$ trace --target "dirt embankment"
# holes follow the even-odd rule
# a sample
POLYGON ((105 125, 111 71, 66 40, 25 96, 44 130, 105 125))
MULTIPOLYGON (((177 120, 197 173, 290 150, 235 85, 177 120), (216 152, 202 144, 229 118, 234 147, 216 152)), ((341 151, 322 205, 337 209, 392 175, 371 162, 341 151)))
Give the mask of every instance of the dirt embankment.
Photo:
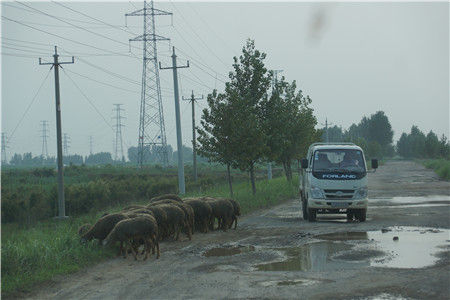
POLYGON ((241 298, 333 299, 340 298, 362 299, 398 297, 418 299, 447 299, 449 294, 449 222, 450 186, 449 182, 439 180, 434 173, 412 162, 395 161, 384 164, 376 173, 369 175, 370 204, 367 221, 363 223, 347 223, 344 216, 319 216, 318 221, 311 224, 301 219, 301 208, 298 198, 273 208, 253 213, 240 219, 238 229, 204 234, 196 233, 192 240, 172 241, 161 243, 161 257, 158 261, 153 258, 144 262, 118 258, 71 275, 58 278, 27 296, 31 299, 41 298, 72 299, 114 299, 241 298))

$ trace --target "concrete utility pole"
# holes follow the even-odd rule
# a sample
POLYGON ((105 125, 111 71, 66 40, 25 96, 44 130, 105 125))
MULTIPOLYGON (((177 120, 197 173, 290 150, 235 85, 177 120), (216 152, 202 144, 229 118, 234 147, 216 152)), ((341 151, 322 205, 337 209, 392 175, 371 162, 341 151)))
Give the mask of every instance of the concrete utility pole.
POLYGON ((42 154, 41 154, 43 158, 48 158, 47 137, 48 139, 47 131, 48 121, 44 120, 42 121, 41 122, 42 127, 41 131, 42 135, 41 134, 42 140, 42 154))
POLYGON ((197 171, 196 152, 196 141, 195 122, 195 101, 204 99, 202 94, 201 98, 196 98, 194 97, 194 93, 192 89, 192 91, 191 98, 181 98, 184 100, 190 101, 192 105, 192 124, 193 138, 192 142, 193 146, 193 170, 194 182, 197 182, 197 171))
POLYGON ((39 58, 39 65, 50 65, 54 68, 55 80, 55 90, 56 110, 57 144, 57 154, 58 176, 58 218, 65 218, 64 184, 63 181, 63 161, 62 148, 61 125, 61 111, 60 98, 59 75, 59 68, 61 64, 74 64, 74 57, 72 56, 72 62, 59 62, 58 58, 59 56, 57 53, 57 48, 55 45, 55 52, 53 56, 55 62, 51 63, 42 63, 41 58, 39 58))
POLYGON ((5 132, 2 132, 1 137, 1 160, 2 164, 6 164, 7 162, 6 152, 7 144, 7 137, 5 132))
POLYGON ((175 102, 176 123, 177 139, 178 165, 178 172, 179 190, 180 194, 185 194, 185 184, 184 169, 182 151, 182 139, 181 126, 180 115, 179 94, 178 87, 177 68, 189 68, 189 60, 186 66, 177 66, 176 61, 175 47, 173 47, 172 63, 172 67, 161 67, 161 62, 159 62, 159 69, 173 69, 173 74, 175 102))
POLYGON ((328 128, 329 124, 330 125, 330 126, 334 124, 330 123, 328 123, 327 119, 326 117, 326 121, 325 124, 321 123, 323 124, 320 124, 325 126, 326 130, 325 128, 326 132, 326 143, 329 143, 328 128))
POLYGON ((120 106, 124 104, 114 104, 115 108, 114 109, 115 115, 113 118, 116 122, 114 127, 115 129, 114 150, 114 159, 115 161, 120 160, 122 160, 124 156, 123 148, 122 131, 122 127, 125 127, 122 123, 123 115, 122 117, 120 112, 124 110, 120 106), (120 149, 120 157, 119 154, 119 147, 120 149))

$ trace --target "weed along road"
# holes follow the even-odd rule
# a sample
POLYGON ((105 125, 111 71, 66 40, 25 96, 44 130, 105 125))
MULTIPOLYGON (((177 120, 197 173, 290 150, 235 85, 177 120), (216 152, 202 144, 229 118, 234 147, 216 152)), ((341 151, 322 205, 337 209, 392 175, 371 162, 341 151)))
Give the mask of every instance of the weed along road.
POLYGON ((229 298, 373 299, 449 299, 450 251, 449 220, 450 204, 450 182, 440 180, 433 172, 415 163, 406 161, 388 161, 374 173, 369 175, 369 206, 366 223, 347 222, 345 215, 319 215, 316 222, 306 222, 301 217, 301 207, 299 199, 293 199, 278 206, 250 214, 239 219, 237 229, 206 234, 196 233, 190 242, 185 235, 178 241, 161 242, 161 257, 157 261, 153 255, 146 261, 136 261, 130 256, 126 259, 118 258, 94 266, 72 275, 60 277, 27 296, 31 299, 42 298, 73 299, 153 299, 202 298, 206 299, 229 298))

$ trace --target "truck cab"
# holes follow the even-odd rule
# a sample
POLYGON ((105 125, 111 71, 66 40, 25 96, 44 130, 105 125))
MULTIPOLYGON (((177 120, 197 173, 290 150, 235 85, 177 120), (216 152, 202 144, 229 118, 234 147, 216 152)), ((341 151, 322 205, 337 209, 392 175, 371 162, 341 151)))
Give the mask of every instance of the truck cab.
MULTIPOLYGON (((310 221, 315 221, 317 214, 332 214, 343 213, 347 214, 347 220, 351 221, 354 218, 362 222, 366 221, 366 216, 368 204, 367 173, 367 166, 363 150, 358 146, 352 143, 314 143, 309 147, 306 158, 302 159, 301 194, 302 210, 304 219, 310 221)), ((378 162, 375 158, 372 162, 372 169, 378 168, 378 162)))

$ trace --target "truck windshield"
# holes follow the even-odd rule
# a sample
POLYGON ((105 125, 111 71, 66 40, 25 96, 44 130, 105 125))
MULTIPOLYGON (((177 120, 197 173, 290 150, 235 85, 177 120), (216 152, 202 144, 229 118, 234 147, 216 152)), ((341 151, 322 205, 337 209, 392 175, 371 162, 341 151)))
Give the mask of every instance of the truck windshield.
POLYGON ((324 172, 365 172, 365 165, 363 155, 360 150, 348 149, 324 149, 315 151, 313 161, 313 171, 324 172))

